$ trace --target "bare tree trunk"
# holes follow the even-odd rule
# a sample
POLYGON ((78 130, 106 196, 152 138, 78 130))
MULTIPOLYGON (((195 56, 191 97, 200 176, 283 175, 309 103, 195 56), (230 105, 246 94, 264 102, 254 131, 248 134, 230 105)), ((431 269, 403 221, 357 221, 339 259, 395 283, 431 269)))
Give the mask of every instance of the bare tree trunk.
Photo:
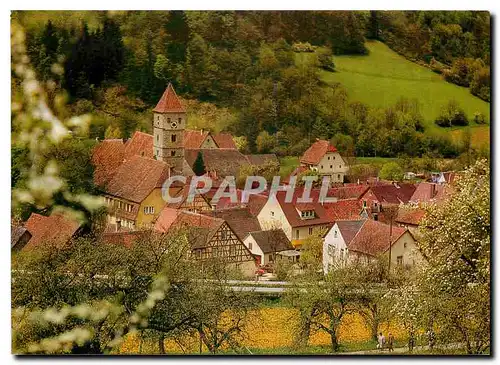
POLYGON ((165 354, 166 352, 164 343, 165 337, 165 335, 163 333, 159 335, 158 341, 158 345, 160 354, 165 354))
POLYGON ((330 333, 332 349, 333 352, 338 352, 339 348, 339 345, 335 330, 330 332, 330 333))

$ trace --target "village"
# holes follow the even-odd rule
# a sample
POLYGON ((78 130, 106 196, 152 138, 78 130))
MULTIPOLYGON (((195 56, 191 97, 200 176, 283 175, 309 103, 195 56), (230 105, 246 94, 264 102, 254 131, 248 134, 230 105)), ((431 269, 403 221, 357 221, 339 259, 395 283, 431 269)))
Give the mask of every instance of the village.
MULTIPOLYGON (((192 260, 218 259, 238 269, 244 277, 266 280, 275 279, 275 263, 286 262, 299 269, 303 243, 314 236, 322 240, 322 264, 325 275, 335 266, 369 261, 381 256, 386 257, 392 267, 411 269, 424 260, 418 245, 419 224, 424 215, 423 207, 446 201, 455 172, 440 172, 420 178, 420 182, 382 180, 374 176, 362 181, 344 183, 350 168, 343 153, 326 140, 315 140, 300 159, 300 165, 271 192, 270 183, 249 195, 243 188, 232 191, 239 199, 222 198, 216 192, 226 177, 236 177, 243 166, 261 166, 269 162, 279 164, 275 154, 242 154, 237 148, 230 134, 187 129, 187 112, 170 83, 153 111, 153 135, 137 131, 128 139, 106 139, 99 141, 91 157, 95 169, 94 182, 99 189, 106 208, 106 226, 102 234, 103 241, 130 245, 145 231, 166 234, 188 228, 192 260), (295 186, 304 173, 329 180, 327 189, 311 185, 295 186), (189 196, 190 182, 201 177, 209 178, 212 186, 194 197, 189 196), (173 176, 183 177, 169 185, 165 200, 164 182, 173 176), (202 159, 203 173, 194 172, 202 159), (306 192, 310 199, 306 202, 301 198, 306 192)), ((28 220, 19 226, 12 226, 11 251, 24 251, 48 241, 63 245, 86 232, 77 221, 56 212, 48 216, 32 213, 28 220)), ((415 178, 413 172, 404 177, 415 178)))

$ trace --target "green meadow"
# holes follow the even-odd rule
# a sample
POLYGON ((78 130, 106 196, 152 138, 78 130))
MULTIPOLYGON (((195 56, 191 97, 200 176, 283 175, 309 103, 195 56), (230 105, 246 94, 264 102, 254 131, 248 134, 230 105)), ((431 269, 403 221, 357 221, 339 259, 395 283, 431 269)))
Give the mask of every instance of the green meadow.
MULTIPOLYGON (((490 120, 490 104, 472 95, 467 88, 447 82, 438 74, 425 67, 421 66, 406 59, 393 51, 383 43, 375 41, 365 43, 370 53, 364 56, 334 56, 336 72, 320 71, 322 79, 329 84, 340 83, 347 89, 349 101, 358 101, 374 107, 386 107, 394 104, 402 97, 419 99, 421 111, 428 129, 443 129, 434 125, 434 121, 439 114, 442 107, 450 100, 455 99, 465 111, 471 120, 474 113, 479 112, 483 113, 488 121, 490 120)), ((297 53, 297 62, 303 62, 311 55, 307 53, 297 53)))

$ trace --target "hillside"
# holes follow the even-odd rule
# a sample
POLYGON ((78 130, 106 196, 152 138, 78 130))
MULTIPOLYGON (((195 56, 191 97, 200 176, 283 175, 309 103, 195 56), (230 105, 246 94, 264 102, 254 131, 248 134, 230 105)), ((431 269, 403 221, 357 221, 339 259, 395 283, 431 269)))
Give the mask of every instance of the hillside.
MULTIPOLYGON (((350 101, 359 101, 375 107, 386 107, 392 105, 401 97, 416 98, 420 101, 422 114, 428 127, 435 128, 434 120, 439 113, 442 106, 452 99, 456 100, 465 111, 470 119, 476 111, 483 113, 489 121, 489 112, 490 104, 472 95, 467 88, 458 86, 445 81, 439 75, 424 67, 409 61, 392 50, 385 44, 375 41, 365 43, 370 53, 366 56, 333 56, 337 72, 321 71, 321 79, 330 84, 340 82, 347 90, 350 101)), ((312 54, 300 53, 296 56, 299 63, 312 54)))

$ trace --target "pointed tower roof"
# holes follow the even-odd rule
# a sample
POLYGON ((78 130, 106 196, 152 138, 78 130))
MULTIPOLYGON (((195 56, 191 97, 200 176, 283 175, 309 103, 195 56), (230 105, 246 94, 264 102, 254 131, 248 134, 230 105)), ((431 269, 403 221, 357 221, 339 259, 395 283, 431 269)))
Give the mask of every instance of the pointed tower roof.
POLYGON ((169 83, 159 102, 153 110, 153 112, 161 113, 176 112, 185 112, 185 109, 181 103, 171 83, 169 83))

